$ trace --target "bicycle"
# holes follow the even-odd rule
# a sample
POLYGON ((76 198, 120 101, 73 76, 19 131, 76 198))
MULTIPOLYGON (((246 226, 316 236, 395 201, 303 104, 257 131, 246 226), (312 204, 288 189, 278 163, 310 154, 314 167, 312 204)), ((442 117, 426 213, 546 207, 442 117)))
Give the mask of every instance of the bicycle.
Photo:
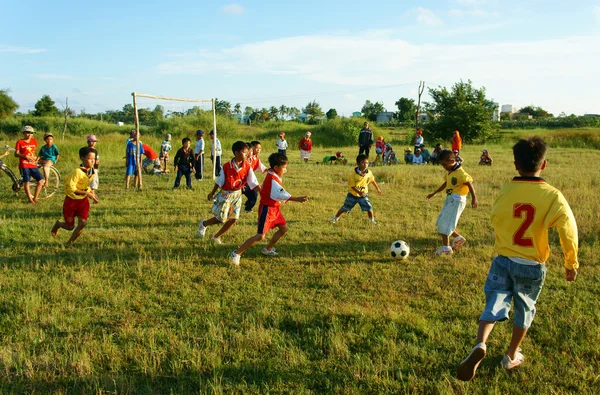
MULTIPOLYGON (((12 195, 18 196, 19 192, 24 186, 24 182, 22 177, 19 173, 18 177, 1 159, 1 158, 11 151, 16 151, 7 145, 3 147, 6 151, 4 154, 0 156, 0 202, 12 195)), ((49 170, 49 178, 46 182, 45 186, 42 190, 39 197, 44 199, 52 197, 60 187, 60 181, 61 179, 59 171, 52 165, 49 170)), ((30 183, 30 191, 35 190, 38 181, 32 180, 30 183)), ((38 163, 38 168, 42 168, 42 165, 38 163)))

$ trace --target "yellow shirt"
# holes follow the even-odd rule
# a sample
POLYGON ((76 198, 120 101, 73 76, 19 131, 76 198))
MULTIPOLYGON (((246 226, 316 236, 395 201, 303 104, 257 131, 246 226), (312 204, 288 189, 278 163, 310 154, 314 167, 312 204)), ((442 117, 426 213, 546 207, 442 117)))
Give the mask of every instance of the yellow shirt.
POLYGON ((64 183, 64 190, 66 195, 72 199, 80 200, 88 197, 84 195, 79 195, 75 194, 75 190, 80 190, 87 191, 90 186, 90 179, 88 175, 80 167, 71 173, 65 178, 64 183))
POLYGON ((503 187, 492 208, 491 221, 495 231, 495 249, 497 253, 509 257, 516 257, 543 263, 548 259, 550 253, 548 243, 548 229, 555 226, 558 231, 565 258, 564 266, 568 269, 578 268, 578 232, 575 219, 568 203, 560 191, 546 183, 543 179, 534 177, 516 177, 503 187))
POLYGON ((368 169, 366 169, 364 174, 360 174, 360 170, 356 167, 348 179, 349 193, 357 197, 361 196, 353 189, 353 187, 362 192, 368 195, 368 186, 374 179, 373 173, 368 169))
POLYGON ((446 185, 446 194, 449 195, 456 194, 462 196, 466 196, 469 192, 468 186, 464 184, 473 182, 472 177, 464 170, 462 166, 460 166, 454 170, 449 172, 445 177, 446 185))

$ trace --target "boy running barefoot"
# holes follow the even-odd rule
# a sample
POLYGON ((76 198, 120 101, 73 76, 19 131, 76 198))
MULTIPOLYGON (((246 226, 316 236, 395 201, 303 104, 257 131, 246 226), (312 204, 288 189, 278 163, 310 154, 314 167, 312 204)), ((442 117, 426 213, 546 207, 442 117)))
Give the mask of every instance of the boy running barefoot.
POLYGON ((330 223, 337 223, 340 217, 345 213, 350 212, 355 205, 358 203, 362 211, 367 211, 369 218, 373 225, 378 225, 374 218, 373 207, 368 197, 368 188, 369 184, 373 184, 380 196, 382 192, 376 182, 372 172, 368 169, 369 165, 369 160, 366 154, 359 154, 356 159, 357 167, 355 167, 348 180, 349 191, 343 205, 334 216, 330 223))
POLYGON ((79 150, 79 155, 83 165, 75 170, 65 178, 64 187, 66 195, 63 206, 63 213, 65 222, 56 221, 51 231, 52 237, 56 237, 58 233, 59 229, 74 230, 65 247, 70 247, 81 234, 86 226, 89 215, 90 206, 88 198, 98 204, 98 200, 93 190, 90 189, 90 182, 94 175, 94 165, 96 161, 96 155, 94 149, 90 147, 84 147, 79 150), (78 217, 78 224, 75 229, 75 217, 78 217))
POLYGON ((269 162, 270 168, 263 184, 260 190, 261 197, 259 207, 258 231, 256 235, 248 239, 236 250, 232 251, 231 256, 231 260, 234 265, 239 265, 241 256, 247 249, 265 238, 267 232, 271 229, 277 227, 278 229, 261 253, 268 256, 274 256, 278 254, 273 247, 281 237, 287 232, 288 228, 286 221, 280 210, 281 202, 294 201, 304 203, 310 198, 307 196, 292 197, 283 187, 282 177, 287 171, 288 160, 285 155, 278 153, 274 153, 269 156, 269 162))
POLYGON ((449 255, 462 246, 467 240, 456 231, 458 221, 466 205, 466 197, 470 191, 472 198, 472 207, 477 209, 478 203, 472 178, 463 168, 461 164, 455 160, 455 156, 453 152, 449 150, 442 150, 439 155, 439 162, 447 172, 444 183, 434 192, 428 195, 425 199, 429 200, 438 193, 445 190, 447 196, 442 209, 437 219, 436 225, 439 233, 442 239, 442 245, 435 253, 439 255, 449 255), (454 238, 451 245, 449 239, 450 235, 454 238))
POLYGON ((546 165, 545 157, 547 149, 542 139, 537 136, 516 143, 513 149, 515 167, 519 175, 503 187, 492 208, 491 220, 495 233, 495 250, 498 255, 493 259, 484 288, 486 300, 486 305, 480 318, 476 344, 469 355, 458 365, 457 378, 464 381, 472 380, 477 368, 486 355, 486 342, 496 322, 508 319, 512 299, 514 306, 514 322, 511 341, 501 363, 504 369, 513 369, 525 361, 520 346, 533 320, 536 312, 535 306, 545 280, 546 270, 545 262, 549 257, 548 230, 551 226, 557 228, 565 259, 565 281, 574 281, 577 276, 578 260, 578 230, 573 214, 568 203, 560 191, 546 183, 540 176, 546 165))

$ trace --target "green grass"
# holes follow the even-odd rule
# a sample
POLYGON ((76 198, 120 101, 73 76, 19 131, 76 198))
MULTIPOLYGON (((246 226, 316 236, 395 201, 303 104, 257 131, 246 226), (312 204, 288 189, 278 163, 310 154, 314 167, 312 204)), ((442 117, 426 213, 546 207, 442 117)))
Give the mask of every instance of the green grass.
MULTIPOLYGON (((465 210, 458 226, 469 242, 456 256, 439 258, 432 253, 439 245, 434 223, 443 201, 440 196, 427 203, 424 197, 442 183, 443 171, 440 167, 391 166, 372 169, 385 194, 371 194, 379 227, 372 227, 357 208, 334 225, 327 222, 343 203, 350 166, 319 166, 313 162, 338 149, 317 147, 310 164, 303 165, 296 150, 289 150, 291 162, 284 180, 286 189, 295 195, 308 194, 312 199, 304 204, 291 202, 282 208, 291 230, 277 245, 280 257, 262 257, 258 244, 244 254, 240 268, 229 267, 228 253, 256 232, 256 215, 244 215, 219 246, 195 236, 198 221, 211 215, 207 197, 212 181, 195 182, 196 191, 172 191, 173 176, 144 177, 144 191, 123 190, 123 135, 105 135, 98 144, 102 165, 98 205, 93 205, 88 227, 72 249, 62 248, 69 235, 63 230, 55 240, 49 236, 53 222, 61 217, 62 195, 30 207, 23 196, 0 201, 0 377, 0 393, 357 393, 596 393, 600 385, 600 342, 598 302, 600 283, 599 253, 600 203, 598 199, 600 163, 597 150, 551 148, 544 178, 562 190, 572 207, 579 225, 581 272, 576 282, 566 284, 557 234, 551 231, 552 254, 546 283, 538 304, 538 313, 522 349, 527 363, 510 373, 498 367, 510 336, 511 323, 499 324, 490 338, 487 357, 473 382, 463 383, 454 378, 455 367, 472 346, 484 300, 482 288, 493 253, 493 235, 489 220, 490 208, 502 184, 514 175, 509 144, 487 145, 494 159, 494 168, 475 166, 482 145, 464 147, 465 169, 473 176, 481 207, 465 210), (412 250, 408 261, 393 261, 386 250, 395 239, 407 240, 412 250)), ((77 163, 78 140, 56 141, 63 154, 57 166, 65 176, 77 163)), ((263 138, 263 161, 275 148, 275 131, 257 131, 252 137, 263 138)), ((356 147, 342 148, 347 157, 355 156, 356 147)), ((160 139, 149 137, 144 140, 156 148, 160 139)), ((208 239, 217 231, 214 226, 207 231, 208 239)))

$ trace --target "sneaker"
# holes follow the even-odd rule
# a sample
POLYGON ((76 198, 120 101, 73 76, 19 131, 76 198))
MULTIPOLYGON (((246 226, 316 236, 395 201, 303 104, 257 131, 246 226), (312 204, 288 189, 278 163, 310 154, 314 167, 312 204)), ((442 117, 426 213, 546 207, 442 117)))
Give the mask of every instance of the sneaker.
POLYGON ((374 226, 378 226, 378 223, 373 219, 372 218, 371 222, 374 226))
POLYGON ((231 263, 237 266, 239 266, 240 262, 241 255, 238 254, 233 251, 232 251, 230 256, 231 260, 231 263))
POLYGON ((519 347, 516 353, 515 358, 513 361, 509 356, 505 354, 501 362, 501 365, 503 369, 509 370, 514 368, 520 365, 524 362, 524 357, 519 347))
POLYGON ((197 232, 198 236, 202 238, 205 237, 206 229, 208 229, 204 226, 203 221, 200 221, 199 227, 197 232))
POLYGON ((330 221, 330 223, 337 223, 339 221, 339 217, 334 216, 330 221))
POLYGON ((244 209, 245 213, 252 213, 252 210, 249 210, 245 209, 245 211, 244 209))
POLYGON ((451 244, 451 248, 455 251, 459 249, 462 245, 466 243, 466 239, 462 236, 456 236, 458 237, 454 238, 451 244))
POLYGON ((457 378, 462 381, 470 381, 474 376, 477 369, 479 365, 486 355, 486 343, 478 343, 471 351, 471 352, 459 365, 456 372, 457 378))
POLYGON ((265 247, 264 249, 263 247, 262 251, 261 251, 263 255, 272 256, 277 256, 278 254, 275 250, 274 248, 270 250, 269 250, 265 247))
POLYGON ((213 237, 212 240, 213 241, 217 244, 220 245, 224 244, 223 243, 220 238, 217 238, 213 237))
POLYGON ((437 255, 451 255, 453 252, 452 248, 449 246, 442 246, 434 253, 437 255))

